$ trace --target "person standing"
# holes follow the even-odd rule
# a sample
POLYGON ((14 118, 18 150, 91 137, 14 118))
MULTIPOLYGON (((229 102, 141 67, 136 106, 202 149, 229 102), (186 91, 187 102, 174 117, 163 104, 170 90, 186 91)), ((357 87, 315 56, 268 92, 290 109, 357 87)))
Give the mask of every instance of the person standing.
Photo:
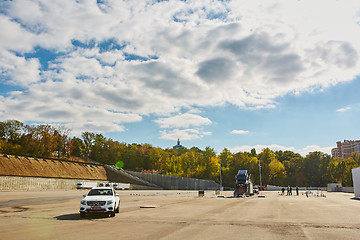
POLYGON ((282 187, 282 195, 284 195, 285 189, 286 188, 282 187))
POLYGON ((290 190, 289 194, 292 195, 292 187, 290 186, 289 192, 290 190))
POLYGON ((297 197, 299 194, 299 188, 300 187, 296 186, 296 191, 297 197))

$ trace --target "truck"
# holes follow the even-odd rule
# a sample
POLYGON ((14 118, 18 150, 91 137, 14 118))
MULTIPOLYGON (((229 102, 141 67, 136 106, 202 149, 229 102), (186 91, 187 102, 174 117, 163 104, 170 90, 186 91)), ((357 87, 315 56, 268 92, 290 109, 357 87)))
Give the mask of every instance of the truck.
POLYGON ((97 182, 78 182, 76 186, 77 189, 90 189, 94 187, 97 187, 97 182))
POLYGON ((243 197, 250 196, 254 195, 253 189, 253 185, 250 174, 249 174, 247 170, 239 170, 236 176, 235 177, 235 182, 236 184, 234 193, 234 197, 243 197))

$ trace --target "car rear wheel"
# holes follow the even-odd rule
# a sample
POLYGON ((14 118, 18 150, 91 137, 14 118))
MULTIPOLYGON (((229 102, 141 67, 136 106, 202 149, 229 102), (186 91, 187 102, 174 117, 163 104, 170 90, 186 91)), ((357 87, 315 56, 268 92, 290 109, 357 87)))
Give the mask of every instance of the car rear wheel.
POLYGON ((117 206, 116 210, 115 208, 115 213, 119 213, 120 209, 119 211, 119 206, 117 206))

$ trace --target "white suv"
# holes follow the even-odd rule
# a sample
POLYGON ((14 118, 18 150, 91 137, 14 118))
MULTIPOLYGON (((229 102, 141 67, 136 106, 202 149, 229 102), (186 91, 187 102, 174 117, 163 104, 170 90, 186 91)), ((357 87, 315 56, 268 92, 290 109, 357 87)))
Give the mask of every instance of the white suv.
POLYGON ((85 213, 110 213, 110 217, 115 217, 115 213, 119 213, 120 201, 119 194, 117 194, 113 188, 109 187, 93 187, 88 193, 83 195, 84 199, 80 203, 80 217, 85 217, 85 213))

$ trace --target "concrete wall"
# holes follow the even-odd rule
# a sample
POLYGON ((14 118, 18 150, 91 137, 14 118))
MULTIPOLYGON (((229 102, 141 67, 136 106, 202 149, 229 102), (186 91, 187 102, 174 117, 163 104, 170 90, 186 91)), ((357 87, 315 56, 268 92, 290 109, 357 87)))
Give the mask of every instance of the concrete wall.
POLYGON ((141 173, 139 172, 127 171, 131 174, 143 179, 147 181, 163 188, 163 189, 170 190, 211 190, 220 189, 220 185, 213 181, 200 179, 180 177, 163 175, 148 173, 141 173))
POLYGON ((342 187, 342 192, 350 193, 354 193, 354 188, 352 187, 342 187))
POLYGON ((327 191, 330 192, 342 192, 342 184, 340 183, 330 183, 328 184, 327 185, 327 191))
POLYGON ((84 181, 84 179, 69 179, 51 178, 31 177, 9 176, 0 176, 0 190, 65 190, 76 189, 76 184, 79 182, 84 181))

